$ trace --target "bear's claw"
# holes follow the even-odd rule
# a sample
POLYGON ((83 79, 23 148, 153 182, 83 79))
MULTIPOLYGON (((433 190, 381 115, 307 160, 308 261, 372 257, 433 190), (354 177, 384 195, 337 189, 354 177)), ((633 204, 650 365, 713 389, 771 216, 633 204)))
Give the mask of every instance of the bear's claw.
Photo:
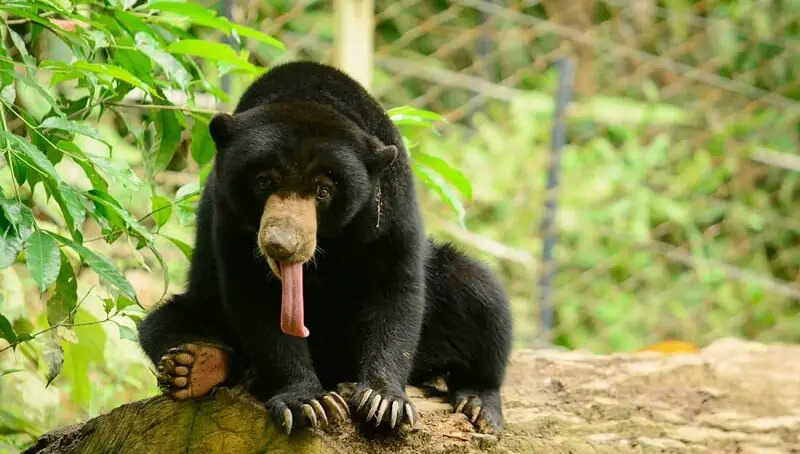
MULTIPOLYGON (((356 406, 356 412, 361 412, 364 410, 365 421, 370 422, 374 418, 372 424, 376 427, 385 421, 392 430, 399 426, 405 419, 411 427, 415 426, 418 418, 414 406, 401 393, 394 393, 387 391, 380 393, 371 388, 366 388, 360 393, 360 397, 354 401, 358 403, 356 406)), ((357 392, 354 397, 359 396, 357 392)))
POLYGON ((503 429, 504 423, 501 410, 494 405, 492 398, 485 402, 477 392, 466 391, 457 393, 453 401, 454 413, 461 413, 467 416, 467 417, 479 433, 488 434, 495 434, 500 433, 503 429))
POLYGON ((291 433, 292 429, 300 427, 324 427, 330 424, 331 419, 338 420, 345 420, 350 413, 345 400, 337 392, 327 392, 318 397, 309 399, 301 399, 299 395, 286 394, 272 399, 266 406, 271 409, 273 414, 279 414, 278 422, 287 435, 291 433))

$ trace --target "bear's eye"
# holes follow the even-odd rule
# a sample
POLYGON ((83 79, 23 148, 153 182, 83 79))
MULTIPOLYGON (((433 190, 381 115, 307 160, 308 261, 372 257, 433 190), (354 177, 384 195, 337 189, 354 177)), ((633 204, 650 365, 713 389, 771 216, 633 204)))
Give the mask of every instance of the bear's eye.
POLYGON ((324 185, 321 184, 317 186, 316 198, 320 200, 325 200, 329 199, 331 195, 331 191, 330 188, 324 185))

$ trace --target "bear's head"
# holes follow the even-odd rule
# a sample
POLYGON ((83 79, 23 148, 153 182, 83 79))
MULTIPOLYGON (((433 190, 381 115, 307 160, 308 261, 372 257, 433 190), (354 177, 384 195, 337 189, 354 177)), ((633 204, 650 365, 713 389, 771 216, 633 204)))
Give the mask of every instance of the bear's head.
POLYGON ((209 129, 218 151, 215 163, 215 176, 225 202, 238 217, 237 221, 257 230, 258 249, 267 259, 273 272, 280 278, 282 267, 292 264, 301 264, 313 258, 318 238, 334 237, 364 209, 372 209, 380 173, 396 159, 398 151, 397 146, 384 144, 332 109, 310 102, 292 103, 269 103, 234 115, 218 114, 210 121, 209 129))

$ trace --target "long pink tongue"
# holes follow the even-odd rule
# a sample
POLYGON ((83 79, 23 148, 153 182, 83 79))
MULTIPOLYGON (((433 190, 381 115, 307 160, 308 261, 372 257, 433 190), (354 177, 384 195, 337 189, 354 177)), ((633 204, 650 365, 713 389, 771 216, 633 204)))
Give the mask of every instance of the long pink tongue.
POLYGON ((308 337, 309 331, 304 325, 303 277, 302 263, 292 263, 280 262, 280 267, 282 290, 281 321, 281 330, 287 334, 299 337, 308 337))

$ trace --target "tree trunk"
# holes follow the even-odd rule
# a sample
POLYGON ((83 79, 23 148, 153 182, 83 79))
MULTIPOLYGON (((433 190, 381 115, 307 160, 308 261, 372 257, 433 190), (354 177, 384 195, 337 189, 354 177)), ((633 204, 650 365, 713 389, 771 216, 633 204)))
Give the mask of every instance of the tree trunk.
POLYGON ((162 396, 127 404, 85 423, 49 432, 26 453, 141 453, 152 454, 178 452, 207 453, 341 453, 354 454, 380 452, 415 453, 463 453, 467 452, 544 453, 798 453, 800 448, 800 346, 767 345, 736 340, 720 340, 696 354, 665 355, 658 353, 619 354, 603 356, 580 352, 548 351, 519 351, 514 355, 503 393, 506 429, 498 441, 497 437, 475 434, 464 416, 452 414, 443 397, 423 397, 419 389, 408 388, 422 419, 414 430, 406 431, 400 440, 368 440, 347 423, 325 432, 300 432, 288 439, 276 431, 263 409, 241 390, 220 388, 208 397, 188 402, 175 402, 162 396))

